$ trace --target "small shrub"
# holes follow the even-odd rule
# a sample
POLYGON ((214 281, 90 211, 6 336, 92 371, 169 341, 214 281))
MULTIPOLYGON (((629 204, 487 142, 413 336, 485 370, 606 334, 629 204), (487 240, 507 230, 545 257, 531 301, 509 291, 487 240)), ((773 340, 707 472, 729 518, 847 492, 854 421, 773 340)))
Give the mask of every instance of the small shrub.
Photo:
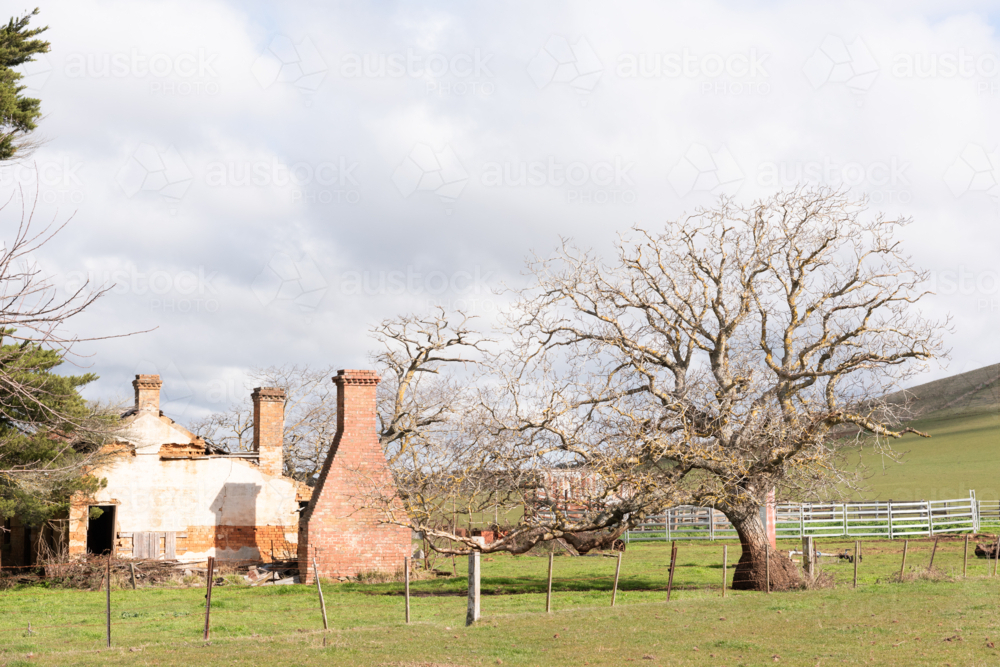
POLYGON ((936 568, 930 569, 923 568, 918 570, 913 570, 903 573, 902 578, 898 572, 890 577, 889 581, 893 583, 935 582, 945 582, 949 583, 957 581, 956 577, 951 576, 936 568))
POLYGON ((370 571, 361 571, 357 573, 356 581, 363 584, 372 584, 395 583, 404 581, 404 573, 401 568, 392 573, 374 570, 370 571))
POLYGON ((833 576, 829 573, 825 572, 819 572, 812 581, 809 581, 807 577, 803 577, 803 581, 802 588, 806 590, 814 590, 834 588, 835 584, 833 576))

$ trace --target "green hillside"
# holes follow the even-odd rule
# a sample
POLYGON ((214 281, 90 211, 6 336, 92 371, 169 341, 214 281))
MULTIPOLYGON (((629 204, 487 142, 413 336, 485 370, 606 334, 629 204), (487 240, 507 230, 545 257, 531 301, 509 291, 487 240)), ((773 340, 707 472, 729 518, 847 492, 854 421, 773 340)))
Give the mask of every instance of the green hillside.
POLYGON ((872 475, 866 483, 870 490, 865 496, 872 499, 887 500, 945 499, 967 497, 969 489, 974 489, 979 499, 1000 499, 1000 363, 914 387, 888 396, 889 401, 900 404, 909 399, 913 427, 932 435, 929 439, 909 435, 894 444, 894 448, 905 453, 901 464, 885 461, 868 450, 861 456, 872 475))

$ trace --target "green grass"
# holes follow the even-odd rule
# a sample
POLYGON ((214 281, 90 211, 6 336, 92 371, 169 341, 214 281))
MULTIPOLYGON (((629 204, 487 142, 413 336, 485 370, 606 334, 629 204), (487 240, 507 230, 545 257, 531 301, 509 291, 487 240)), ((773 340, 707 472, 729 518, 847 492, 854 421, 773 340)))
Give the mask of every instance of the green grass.
POLYGON ((889 500, 936 500, 966 498, 970 489, 975 490, 980 500, 994 500, 1000 497, 1000 415, 995 409, 981 409, 974 412, 960 412, 948 411, 938 416, 933 415, 915 422, 911 426, 932 435, 929 439, 909 434, 893 444, 894 449, 905 453, 901 464, 884 461, 867 449, 861 459, 874 475, 865 482, 872 492, 865 494, 868 499, 889 500))
MULTIPOLYGON (((112 591, 113 649, 104 648, 104 593, 34 588, 0 591, 0 665, 231 664, 473 665, 484 664, 532 665, 618 665, 629 660, 651 665, 774 664, 774 654, 785 664, 998 664, 1000 655, 985 642, 1000 640, 1000 621, 995 610, 997 579, 990 579, 986 562, 971 558, 969 577, 962 580, 962 540, 942 541, 935 559, 935 578, 889 583, 899 569, 902 543, 883 541, 865 543, 858 590, 850 588, 853 566, 843 561, 821 565, 834 587, 778 594, 730 592, 724 600, 720 595, 722 543, 681 543, 672 602, 664 603, 669 548, 664 544, 630 545, 623 559, 618 606, 609 607, 615 558, 558 556, 555 560, 554 614, 544 614, 546 557, 486 556, 483 563, 483 622, 465 629, 465 578, 459 559, 459 576, 412 583, 412 625, 403 625, 402 584, 324 584, 331 629, 325 646, 314 586, 250 587, 228 585, 213 590, 212 641, 203 642, 204 591, 198 588, 112 591)), ((927 568, 932 541, 910 541, 907 570, 915 576, 927 568)), ((853 543, 831 540, 818 544, 823 552, 841 550, 853 543)), ((738 556, 739 546, 729 542, 731 562, 738 556)), ((790 540, 779 548, 795 548, 790 540)))
POLYGON ((874 475, 867 482, 870 491, 865 498, 882 500, 941 500, 968 497, 969 489, 975 489, 980 500, 996 500, 1000 497, 1000 458, 996 454, 1000 440, 1000 363, 920 385, 888 396, 890 402, 902 403, 908 400, 915 419, 910 425, 931 435, 930 440, 909 434, 892 445, 905 454, 902 465, 883 460, 869 451, 862 454, 861 459, 874 475))

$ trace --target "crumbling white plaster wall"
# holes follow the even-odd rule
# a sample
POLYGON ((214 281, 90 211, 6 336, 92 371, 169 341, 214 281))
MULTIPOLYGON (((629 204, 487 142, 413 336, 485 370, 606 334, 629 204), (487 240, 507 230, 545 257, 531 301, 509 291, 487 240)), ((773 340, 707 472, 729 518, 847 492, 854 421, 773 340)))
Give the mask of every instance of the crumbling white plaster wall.
POLYGON ((134 454, 124 452, 112 462, 94 473, 107 480, 106 486, 89 499, 88 504, 116 505, 117 531, 121 533, 150 532, 172 532, 189 534, 177 542, 177 559, 182 560, 202 560, 209 556, 231 559, 256 559, 261 557, 260 550, 251 546, 226 547, 206 544, 206 534, 224 532, 211 530, 221 526, 238 527, 276 527, 286 542, 296 543, 299 514, 295 482, 291 479, 263 474, 255 462, 240 458, 160 459, 159 452, 161 444, 193 442, 193 436, 189 431, 165 418, 149 413, 136 415, 128 426, 124 437, 135 446, 134 454))

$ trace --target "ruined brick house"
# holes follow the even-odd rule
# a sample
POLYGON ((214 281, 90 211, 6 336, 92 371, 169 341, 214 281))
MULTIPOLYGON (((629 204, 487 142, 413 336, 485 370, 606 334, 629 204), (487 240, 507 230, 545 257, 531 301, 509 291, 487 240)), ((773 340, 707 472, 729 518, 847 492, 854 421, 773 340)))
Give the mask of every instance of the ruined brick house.
POLYGON ((394 570, 410 549, 410 530, 378 526, 373 516, 350 506, 344 499, 358 496, 346 471, 361 462, 375 475, 391 481, 376 436, 373 450, 369 436, 375 434, 374 372, 342 371, 338 376, 338 432, 315 490, 283 474, 284 391, 261 387, 253 390, 253 452, 229 454, 217 451, 159 410, 161 380, 155 375, 137 375, 134 381, 135 406, 124 415, 121 441, 116 444, 113 460, 94 472, 108 483, 92 497, 73 497, 69 515, 40 529, 22 525, 15 518, 9 522, 1 554, 3 565, 31 565, 48 550, 61 551, 71 556, 112 552, 126 558, 202 561, 211 556, 223 560, 262 560, 310 558, 320 552, 301 549, 299 542, 326 545, 321 572, 329 576, 353 576, 362 570, 394 570), (372 391, 355 393, 354 374, 360 374, 372 391), (314 495, 316 499, 312 520, 302 520, 301 513, 314 495), (342 554, 332 542, 352 545, 342 554), (370 429, 357 428, 370 421, 370 429))

